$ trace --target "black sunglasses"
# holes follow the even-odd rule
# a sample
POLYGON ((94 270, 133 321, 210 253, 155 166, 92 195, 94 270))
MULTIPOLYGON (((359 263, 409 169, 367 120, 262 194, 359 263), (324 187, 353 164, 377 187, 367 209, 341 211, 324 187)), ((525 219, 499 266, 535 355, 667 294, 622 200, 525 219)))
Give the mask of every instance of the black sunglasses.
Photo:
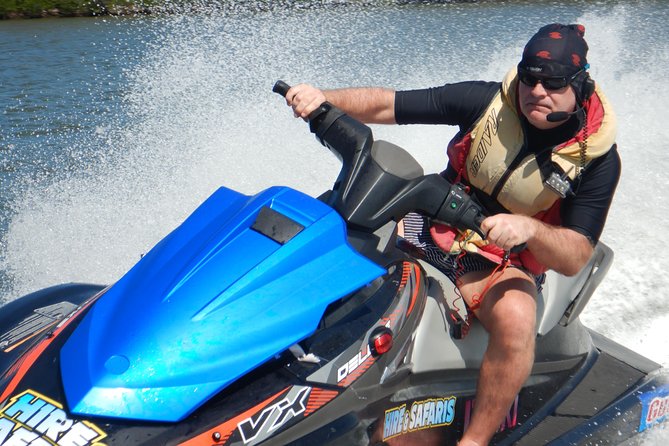
POLYGON ((524 84, 530 87, 534 87, 537 83, 541 83, 546 90, 559 90, 571 84, 571 83, 583 70, 583 68, 570 77, 538 77, 531 73, 523 70, 519 70, 518 73, 519 80, 524 84))

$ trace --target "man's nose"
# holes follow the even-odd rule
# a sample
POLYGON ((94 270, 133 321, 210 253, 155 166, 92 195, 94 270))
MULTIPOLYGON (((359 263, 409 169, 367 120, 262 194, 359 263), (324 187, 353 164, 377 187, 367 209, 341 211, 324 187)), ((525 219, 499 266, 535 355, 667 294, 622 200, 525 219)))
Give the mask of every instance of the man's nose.
POLYGON ((546 90, 541 82, 537 82, 531 90, 531 93, 535 96, 543 96, 547 95, 547 91, 546 90))

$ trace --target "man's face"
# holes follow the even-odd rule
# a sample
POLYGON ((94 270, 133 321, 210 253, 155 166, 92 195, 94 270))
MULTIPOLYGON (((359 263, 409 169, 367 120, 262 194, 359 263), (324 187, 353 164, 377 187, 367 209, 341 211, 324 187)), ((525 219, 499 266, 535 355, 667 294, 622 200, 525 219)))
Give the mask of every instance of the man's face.
POLYGON ((523 114, 533 126, 539 129, 547 129, 554 128, 562 124, 565 121, 555 122, 550 122, 546 120, 546 116, 551 113, 560 111, 571 112, 575 110, 576 106, 576 97, 573 88, 569 85, 561 88, 553 90, 545 88, 541 82, 537 82, 533 87, 519 81, 518 85, 520 109, 523 114))

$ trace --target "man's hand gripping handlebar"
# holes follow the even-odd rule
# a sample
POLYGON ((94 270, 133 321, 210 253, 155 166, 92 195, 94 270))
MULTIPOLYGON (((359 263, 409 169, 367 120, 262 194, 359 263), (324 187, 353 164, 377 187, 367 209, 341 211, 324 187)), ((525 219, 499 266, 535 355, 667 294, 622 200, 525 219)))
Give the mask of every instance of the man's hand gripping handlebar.
MULTIPOLYGON (((422 183, 431 185, 419 189, 433 197, 428 201, 433 204, 426 207, 403 210, 408 211, 418 211, 427 215, 437 221, 461 230, 472 230, 479 234, 482 238, 486 238, 486 234, 481 225, 486 216, 482 207, 468 194, 463 186, 459 184, 451 184, 443 178, 437 175, 431 175, 423 178, 428 181, 422 183), (446 196, 442 195, 447 190, 446 196)), ((328 103, 324 102, 308 116, 311 131, 316 134, 317 138, 326 145, 323 136, 332 123, 345 114, 328 103)), ((273 91, 285 97, 291 87, 286 83, 280 80, 273 85, 273 91)), ((353 162, 353 157, 344 153, 342 157, 345 164, 353 162)), ((347 134, 360 130, 353 127, 347 127, 343 133, 347 134)), ((524 249, 524 244, 514 248, 510 251, 514 252, 524 249)), ((417 200, 424 205, 426 200, 417 200)))

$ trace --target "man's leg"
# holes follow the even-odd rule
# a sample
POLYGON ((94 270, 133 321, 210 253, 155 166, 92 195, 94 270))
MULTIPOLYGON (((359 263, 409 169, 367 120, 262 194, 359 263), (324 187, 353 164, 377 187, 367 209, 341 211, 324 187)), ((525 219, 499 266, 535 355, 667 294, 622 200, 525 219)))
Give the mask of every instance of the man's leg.
MULTIPOLYGON (((471 421, 459 444, 461 446, 482 446, 487 445, 508 412, 517 394, 530 373, 534 358, 534 349, 536 333, 536 287, 534 281, 524 272, 516 268, 507 268, 488 290, 475 314, 489 334, 489 342, 483 359, 478 383, 475 407, 471 421)), ((467 303, 471 305, 475 297, 484 291, 490 279, 490 271, 466 273, 461 279, 459 288, 467 303)))

